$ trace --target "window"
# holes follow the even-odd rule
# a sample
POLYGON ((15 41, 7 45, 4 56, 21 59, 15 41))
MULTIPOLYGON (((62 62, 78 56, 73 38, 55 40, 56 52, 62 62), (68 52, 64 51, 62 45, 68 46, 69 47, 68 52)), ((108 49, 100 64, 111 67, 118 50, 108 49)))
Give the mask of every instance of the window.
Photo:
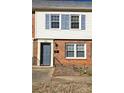
POLYGON ((66 47, 66 57, 74 57, 74 44, 67 44, 66 47))
POLYGON ((86 44, 80 44, 76 43, 78 44, 72 43, 67 43, 66 46, 66 57, 69 58, 86 58, 86 44))
POLYGON ((76 46, 76 50, 77 54, 76 52, 77 55, 75 56, 80 57, 84 57, 84 45, 80 44, 77 44, 76 46))
POLYGON ((79 16, 71 16, 71 28, 74 29, 79 29, 79 16))
POLYGON ((59 28, 59 15, 51 15, 51 28, 59 28))

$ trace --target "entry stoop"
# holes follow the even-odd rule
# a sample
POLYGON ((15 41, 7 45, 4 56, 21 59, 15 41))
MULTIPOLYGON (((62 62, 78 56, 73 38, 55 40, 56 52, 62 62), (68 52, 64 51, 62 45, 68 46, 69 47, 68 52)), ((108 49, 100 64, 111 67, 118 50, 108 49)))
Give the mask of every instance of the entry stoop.
POLYGON ((53 74, 55 69, 54 67, 44 66, 32 66, 32 72, 36 72, 35 71, 43 73, 41 72, 45 73, 44 72, 48 73, 48 74, 51 78, 53 74))
POLYGON ((32 66, 32 70, 35 69, 50 69, 55 67, 45 66, 32 66))

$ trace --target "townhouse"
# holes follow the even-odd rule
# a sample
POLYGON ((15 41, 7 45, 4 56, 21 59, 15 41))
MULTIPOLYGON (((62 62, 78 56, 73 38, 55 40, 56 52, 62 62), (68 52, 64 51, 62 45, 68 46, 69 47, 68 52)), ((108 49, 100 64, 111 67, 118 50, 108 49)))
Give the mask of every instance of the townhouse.
POLYGON ((87 64, 85 65, 90 65, 92 64, 91 60, 92 62, 92 6, 91 2, 71 1, 59 1, 41 0, 33 0, 32 3, 33 8, 32 9, 32 35, 33 47, 33 51, 32 64, 35 66, 47 66, 52 67, 58 64, 69 65, 82 65, 87 64))

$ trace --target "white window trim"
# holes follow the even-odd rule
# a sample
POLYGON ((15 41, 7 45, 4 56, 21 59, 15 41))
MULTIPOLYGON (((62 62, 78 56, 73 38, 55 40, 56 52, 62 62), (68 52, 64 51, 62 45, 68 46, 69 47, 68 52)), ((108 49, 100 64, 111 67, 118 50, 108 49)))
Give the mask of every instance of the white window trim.
POLYGON ((76 52, 77 54, 76 50, 76 46, 77 44, 75 42, 74 47, 74 57, 66 57, 66 59, 86 59, 87 58, 86 55, 87 55, 86 51, 87 53, 86 48, 87 50, 86 44, 84 44, 84 53, 85 53, 84 57, 76 57, 76 52))
POLYGON ((37 62, 37 66, 44 67, 44 66, 40 66, 40 44, 43 43, 51 43, 51 61, 50 66, 45 66, 46 67, 53 67, 53 40, 47 40, 44 39, 36 41, 38 42, 38 47, 37 54, 38 58, 37 62))
POLYGON ((59 30, 61 30, 61 14, 59 14, 59 30))
POLYGON ((79 16, 79 30, 81 30, 81 20, 82 22, 81 17, 81 13, 79 16))

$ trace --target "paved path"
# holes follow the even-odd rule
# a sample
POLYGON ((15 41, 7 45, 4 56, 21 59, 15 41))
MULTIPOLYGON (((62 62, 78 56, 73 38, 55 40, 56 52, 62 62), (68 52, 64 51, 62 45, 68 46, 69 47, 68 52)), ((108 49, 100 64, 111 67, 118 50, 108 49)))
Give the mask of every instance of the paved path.
POLYGON ((74 80, 79 81, 87 81, 92 82, 92 77, 90 76, 57 76, 53 78, 56 79, 61 79, 65 80, 76 81, 74 80))
POLYGON ((32 72, 32 82, 38 82, 42 80, 50 80, 52 76, 52 74, 54 70, 54 68, 44 68, 42 69, 33 69, 32 72))

